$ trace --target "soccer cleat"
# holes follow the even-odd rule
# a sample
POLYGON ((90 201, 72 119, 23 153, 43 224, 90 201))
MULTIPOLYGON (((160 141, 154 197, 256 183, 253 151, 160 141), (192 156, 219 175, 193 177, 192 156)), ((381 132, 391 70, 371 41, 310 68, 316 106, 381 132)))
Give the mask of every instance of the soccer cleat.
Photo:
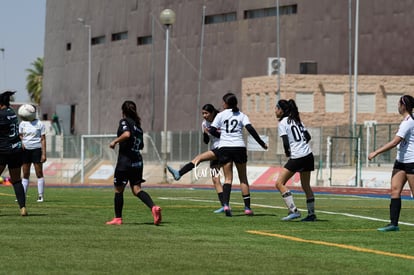
POLYGON ((153 206, 151 210, 154 220, 154 224, 157 225, 159 225, 160 224, 162 219, 161 212, 162 209, 158 206, 153 206))
POLYGON ((245 215, 249 216, 253 216, 254 214, 252 210, 248 207, 245 207, 244 210, 245 215))
POLYGON ((298 218, 302 217, 301 216, 301 213, 297 210, 294 212, 290 212, 287 216, 282 218, 283 221, 287 221, 292 220, 298 218))
POLYGON ((168 170, 172 175, 177 182, 181 177, 179 173, 180 172, 167 165, 167 168, 168 170))
POLYGON ((399 231, 399 226, 394 225, 390 224, 387 225, 387 226, 376 229, 381 232, 397 231, 399 231))
POLYGON ((309 215, 301 220, 303 222, 312 222, 317 220, 317 218, 315 214, 311 214, 313 215, 309 215))
POLYGON ((124 222, 122 222, 122 218, 115 218, 117 217, 114 218, 110 221, 106 222, 107 225, 120 225, 124 222))
POLYGON ((21 217, 22 216, 28 216, 28 213, 26 207, 24 207, 20 208, 21 217))
POLYGON ((223 213, 224 211, 224 207, 222 207, 214 211, 214 213, 223 213))
POLYGON ((43 202, 44 200, 43 196, 40 196, 40 194, 37 200, 37 202, 43 202))
POLYGON ((224 208, 225 215, 228 217, 232 217, 232 215, 231 208, 227 205, 225 205, 224 208))

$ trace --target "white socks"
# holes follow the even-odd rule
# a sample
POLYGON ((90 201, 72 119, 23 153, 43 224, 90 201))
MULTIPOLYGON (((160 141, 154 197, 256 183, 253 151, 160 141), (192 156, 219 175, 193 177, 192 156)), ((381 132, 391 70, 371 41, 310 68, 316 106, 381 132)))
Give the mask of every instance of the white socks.
POLYGON ((23 178, 22 179, 22 184, 24 189, 24 193, 27 194, 27 192, 29 184, 29 179, 23 178))
POLYGON ((296 207, 294 202, 293 197, 290 191, 286 191, 286 192, 282 194, 282 197, 285 203, 288 208, 290 213, 296 212, 297 211, 297 207, 296 207))
POLYGON ((38 192, 39 196, 42 196, 43 198, 44 189, 44 185, 45 183, 44 178, 39 178, 37 182, 38 188, 38 192))
MULTIPOLYGON (((44 187, 45 183, 44 178, 39 178, 37 181, 38 192, 39 196, 43 196, 44 191, 44 187)), ((29 184, 29 179, 23 178, 22 179, 22 183, 24 190, 24 191, 26 195, 28 190, 29 184)))

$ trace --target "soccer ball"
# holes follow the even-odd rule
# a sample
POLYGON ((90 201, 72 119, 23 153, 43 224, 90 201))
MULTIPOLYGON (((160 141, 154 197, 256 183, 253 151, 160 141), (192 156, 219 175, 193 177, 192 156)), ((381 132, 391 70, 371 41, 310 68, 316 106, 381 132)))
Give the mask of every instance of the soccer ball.
POLYGON ((21 118, 22 120, 29 121, 33 121, 36 117, 36 109, 33 105, 29 104, 24 104, 20 106, 18 110, 18 114, 21 118))

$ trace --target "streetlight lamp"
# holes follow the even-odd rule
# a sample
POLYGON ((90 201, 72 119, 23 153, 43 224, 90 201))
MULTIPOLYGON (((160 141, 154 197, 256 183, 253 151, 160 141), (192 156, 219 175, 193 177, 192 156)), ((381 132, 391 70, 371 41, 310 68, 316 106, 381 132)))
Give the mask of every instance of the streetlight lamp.
POLYGON ((162 24, 166 27, 165 38, 166 42, 165 53, 165 83, 164 94, 164 130, 163 141, 164 173, 164 182, 167 182, 167 151, 168 147, 167 140, 168 142, 167 135, 167 118, 168 96, 168 74, 169 40, 169 31, 170 27, 175 21, 175 12, 170 9, 164 9, 160 15, 160 20, 162 24))
POLYGON ((90 136, 91 132, 91 25, 86 24, 84 19, 82 18, 78 18, 77 20, 86 28, 88 29, 88 133, 90 136))

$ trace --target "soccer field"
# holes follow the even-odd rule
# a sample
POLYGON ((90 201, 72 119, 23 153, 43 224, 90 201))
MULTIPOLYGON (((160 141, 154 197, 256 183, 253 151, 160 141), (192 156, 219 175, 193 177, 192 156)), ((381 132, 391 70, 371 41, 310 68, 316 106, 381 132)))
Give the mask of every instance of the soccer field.
MULTIPOLYGON (((2 186, 0 190, 0 217, 1 225, 0 240, 2 249, 0 274, 352 274, 414 274, 414 200, 403 200, 399 232, 377 232, 376 228, 388 224, 389 198, 320 194, 316 194, 317 222, 280 221, 288 213, 278 192, 269 191, 255 191, 251 193, 254 217, 244 216, 241 194, 238 190, 234 190, 231 198, 233 217, 212 213, 219 205, 215 191, 210 189, 174 188, 149 188, 145 189, 162 208, 163 220, 160 226, 155 226, 149 209, 128 191, 125 195, 123 226, 109 226, 104 223, 113 217, 113 188, 46 188, 45 203, 36 203, 36 188, 29 189, 27 208, 29 217, 20 217, 11 186, 2 186)), ((306 215, 306 205, 303 193, 295 193, 294 198, 303 215, 306 215)))

